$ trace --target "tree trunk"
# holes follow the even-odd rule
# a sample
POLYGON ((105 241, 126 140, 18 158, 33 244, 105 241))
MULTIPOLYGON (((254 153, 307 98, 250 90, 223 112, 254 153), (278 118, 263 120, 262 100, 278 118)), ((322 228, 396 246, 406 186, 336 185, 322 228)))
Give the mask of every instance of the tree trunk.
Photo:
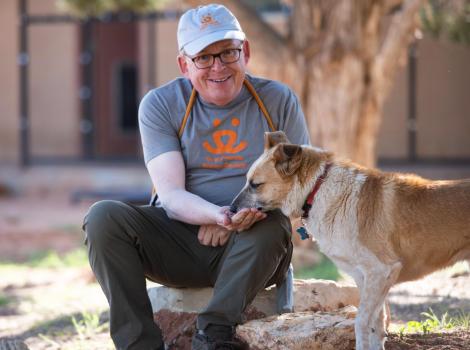
MULTIPOLYGON (((376 140, 381 118, 384 100, 394 79, 401 56, 405 53, 417 25, 416 16, 423 0, 291 0, 292 12, 289 23, 289 35, 285 38, 261 20, 253 9, 242 1, 230 0, 219 0, 236 15, 250 40, 252 48, 250 70, 255 74, 283 81, 294 89, 300 98, 307 122, 312 144, 322 147, 367 166, 376 165, 376 140)), ((202 4, 201 1, 188 1, 192 5, 202 4)))
MULTIPOLYGON (((382 116, 383 103, 393 81, 398 67, 399 58, 405 53, 416 26, 415 16, 419 9, 422 0, 412 0, 404 1, 400 8, 390 15, 390 4, 385 1, 364 1, 359 2, 343 1, 317 1, 311 2, 298 0, 294 3, 297 8, 302 8, 297 3, 302 3, 303 7, 310 6, 310 11, 317 14, 312 16, 319 31, 316 38, 311 38, 310 42, 319 42, 314 50, 311 59, 307 53, 308 69, 305 75, 308 80, 302 101, 306 115, 312 142, 367 166, 374 166, 376 159, 376 141, 382 116)), ((300 35, 294 32, 294 37, 302 37, 306 32, 299 28, 300 35)), ((307 11, 304 7, 296 18, 307 11)))

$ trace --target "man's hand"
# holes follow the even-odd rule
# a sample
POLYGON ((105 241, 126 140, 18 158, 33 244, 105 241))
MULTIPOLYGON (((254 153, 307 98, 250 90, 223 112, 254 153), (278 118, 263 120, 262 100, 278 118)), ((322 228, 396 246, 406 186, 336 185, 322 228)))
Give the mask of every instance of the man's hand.
POLYGON ((213 247, 225 245, 230 237, 231 231, 221 226, 217 225, 201 225, 199 229, 198 236, 199 241, 202 245, 213 246, 213 247))
POLYGON ((219 220, 218 224, 223 227, 230 231, 243 231, 248 229, 255 223, 267 217, 267 213, 262 212, 255 208, 244 208, 240 210, 235 214, 231 213, 228 207, 223 207, 222 209, 226 217, 225 220, 219 220))

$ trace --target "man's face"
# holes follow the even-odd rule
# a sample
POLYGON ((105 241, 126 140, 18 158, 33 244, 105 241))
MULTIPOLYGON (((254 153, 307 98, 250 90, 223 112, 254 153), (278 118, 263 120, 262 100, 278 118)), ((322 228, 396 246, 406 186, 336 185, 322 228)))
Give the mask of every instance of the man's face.
MULTIPOLYGON (((198 69, 189 57, 182 55, 178 55, 178 63, 181 73, 190 80, 193 86, 204 101, 221 106, 228 104, 240 93, 245 76, 246 66, 250 55, 248 42, 246 40, 243 44, 240 58, 237 62, 226 64, 221 62, 219 57, 215 58, 214 63, 211 67, 203 69, 198 69)), ((208 46, 196 55, 194 57, 200 56, 204 54, 218 54, 228 49, 240 48, 242 43, 238 40, 222 40, 208 46)))

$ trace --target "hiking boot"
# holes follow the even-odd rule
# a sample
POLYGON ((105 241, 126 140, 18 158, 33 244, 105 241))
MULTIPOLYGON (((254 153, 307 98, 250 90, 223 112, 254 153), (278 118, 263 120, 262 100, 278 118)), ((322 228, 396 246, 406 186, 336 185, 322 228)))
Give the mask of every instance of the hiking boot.
POLYGON ((206 330, 197 330, 192 340, 192 350, 248 350, 249 348, 248 344, 235 336, 235 327, 215 325, 209 325, 206 330))

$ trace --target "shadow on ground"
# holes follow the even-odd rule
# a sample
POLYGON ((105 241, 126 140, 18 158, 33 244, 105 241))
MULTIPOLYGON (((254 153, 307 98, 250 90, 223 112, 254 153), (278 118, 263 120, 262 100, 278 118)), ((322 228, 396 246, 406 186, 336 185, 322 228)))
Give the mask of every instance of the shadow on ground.
MULTIPOLYGON (((464 298, 459 298, 447 296, 448 297, 437 297, 433 298, 428 295, 413 295, 414 300, 421 297, 423 300, 422 302, 401 304, 395 303, 390 303, 390 309, 392 317, 392 322, 401 322, 405 323, 412 320, 417 320, 415 315, 420 315, 424 312, 428 312, 431 310, 437 315, 442 315, 446 312, 449 317, 458 317, 464 314, 470 314, 470 299, 464 298)), ((408 293, 399 293, 406 297, 408 293)))
POLYGON ((109 330, 109 311, 104 311, 98 314, 89 314, 80 312, 60 316, 50 320, 40 322, 22 333, 16 335, 10 339, 26 341, 33 338, 41 338, 52 343, 57 343, 55 339, 60 338, 61 342, 77 337, 84 339, 95 336, 99 334, 108 334, 109 330), (90 318, 91 315, 93 319, 90 318))

